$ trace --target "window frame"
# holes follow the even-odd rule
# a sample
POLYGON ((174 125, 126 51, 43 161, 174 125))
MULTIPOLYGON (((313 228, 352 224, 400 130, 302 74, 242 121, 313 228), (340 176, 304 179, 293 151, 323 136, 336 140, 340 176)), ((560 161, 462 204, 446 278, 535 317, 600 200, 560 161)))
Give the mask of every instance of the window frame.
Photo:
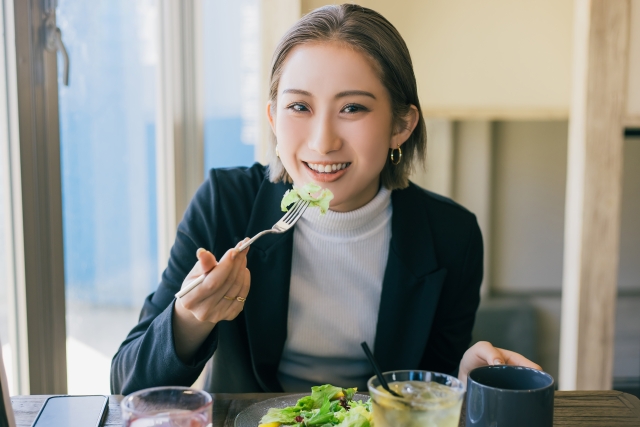
POLYGON ((157 113, 156 168, 158 211, 158 259, 159 275, 164 270, 174 241, 178 224, 192 197, 203 180, 204 172, 204 114, 202 48, 202 0, 185 0, 178 2, 170 0, 158 0, 159 12, 158 39, 159 53, 157 92, 158 106, 157 113))
POLYGON ((10 46, 15 48, 15 56, 7 48, 7 87, 16 91, 15 104, 9 106, 10 114, 17 112, 11 143, 12 151, 11 164, 13 225, 13 251, 15 264, 13 289, 17 298, 15 309, 16 335, 18 343, 19 393, 42 394, 65 394, 67 389, 64 275, 58 108, 58 86, 56 54, 46 50, 44 44, 44 25, 45 7, 52 4, 37 0, 25 1, 4 1, 5 22, 13 25, 12 31, 7 31, 10 46), (15 80, 10 78, 15 72, 15 80))
POLYGON ((20 153, 17 108, 17 98, 15 37, 13 5, 11 1, 3 1, 0 10, 0 32, 3 36, 0 45, 0 81, 6 83, 0 85, 0 99, 5 100, 0 105, 0 172, 4 175, 0 180, 0 185, 4 185, 4 199, 0 201, 0 207, 5 210, 5 223, 0 225, 8 232, 4 250, 7 276, 2 278, 7 286, 7 307, 9 338, 12 356, 14 376, 11 388, 19 394, 29 394, 29 375, 27 355, 28 347, 27 343, 25 279, 24 274, 24 251, 22 211, 20 153))

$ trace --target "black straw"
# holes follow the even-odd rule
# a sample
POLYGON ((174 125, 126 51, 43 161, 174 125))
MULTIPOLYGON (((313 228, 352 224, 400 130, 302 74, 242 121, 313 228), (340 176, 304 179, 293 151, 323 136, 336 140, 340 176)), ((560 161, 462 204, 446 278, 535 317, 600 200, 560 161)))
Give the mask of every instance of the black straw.
POLYGON ((366 342, 362 342, 361 345, 367 357, 370 362, 379 381, 383 388, 394 396, 398 397, 402 397, 402 396, 390 389, 389 385, 384 378, 380 369, 371 351, 366 342))

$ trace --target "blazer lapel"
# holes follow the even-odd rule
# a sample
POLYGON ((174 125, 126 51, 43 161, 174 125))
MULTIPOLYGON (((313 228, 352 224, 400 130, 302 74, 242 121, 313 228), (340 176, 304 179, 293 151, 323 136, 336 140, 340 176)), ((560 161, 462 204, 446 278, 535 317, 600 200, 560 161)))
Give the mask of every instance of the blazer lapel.
POLYGON ((440 293, 446 274, 446 268, 438 269, 435 251, 427 215, 427 209, 419 190, 411 183, 407 189, 392 192, 393 215, 392 220, 392 235, 389 252, 389 257, 384 276, 374 349, 374 353, 383 371, 417 368, 425 349, 440 293))
MULTIPOLYGON (((272 392, 283 391, 277 377, 277 371, 287 334, 287 321, 293 237, 293 229, 283 234, 272 234, 264 236, 255 242, 249 250, 247 265, 251 273, 251 288, 244 309, 250 352, 255 376, 264 390, 272 392)), ((256 199, 246 235, 251 237, 261 231, 272 227, 283 215, 279 207, 282 196, 289 187, 285 185, 265 183, 261 188, 256 199)))

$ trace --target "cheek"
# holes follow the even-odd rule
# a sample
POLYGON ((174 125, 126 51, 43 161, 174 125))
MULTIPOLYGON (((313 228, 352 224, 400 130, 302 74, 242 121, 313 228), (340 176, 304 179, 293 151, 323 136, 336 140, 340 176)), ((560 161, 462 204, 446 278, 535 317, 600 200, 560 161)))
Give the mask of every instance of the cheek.
POLYGON ((297 118, 291 117, 286 114, 281 114, 276 120, 276 137, 279 145, 287 150, 293 148, 302 143, 306 140, 306 136, 308 132, 307 125, 304 120, 297 118))
POLYGON ((297 160, 297 154, 306 141, 305 137, 308 131, 303 120, 300 120, 283 114, 276 118, 276 137, 280 159, 284 167, 296 183, 301 179, 298 168, 300 167, 297 160))
POLYGON ((348 139, 353 150, 357 152, 361 162, 375 167, 381 170, 385 163, 388 152, 390 139, 389 135, 390 131, 388 127, 380 125, 381 120, 363 120, 365 121, 355 123, 351 126, 345 127, 343 135, 348 139))

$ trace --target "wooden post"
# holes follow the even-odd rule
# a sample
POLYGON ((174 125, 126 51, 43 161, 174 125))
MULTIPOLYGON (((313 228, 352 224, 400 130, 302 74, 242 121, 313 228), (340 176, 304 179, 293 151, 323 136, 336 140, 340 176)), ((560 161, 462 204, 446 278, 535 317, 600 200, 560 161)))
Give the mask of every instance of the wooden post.
POLYGON ((622 179, 623 141, 622 122, 625 108, 630 0, 575 0, 573 85, 568 150, 568 165, 565 222, 565 239, 559 386, 563 389, 610 389, 612 385, 613 351, 619 244, 622 179))

